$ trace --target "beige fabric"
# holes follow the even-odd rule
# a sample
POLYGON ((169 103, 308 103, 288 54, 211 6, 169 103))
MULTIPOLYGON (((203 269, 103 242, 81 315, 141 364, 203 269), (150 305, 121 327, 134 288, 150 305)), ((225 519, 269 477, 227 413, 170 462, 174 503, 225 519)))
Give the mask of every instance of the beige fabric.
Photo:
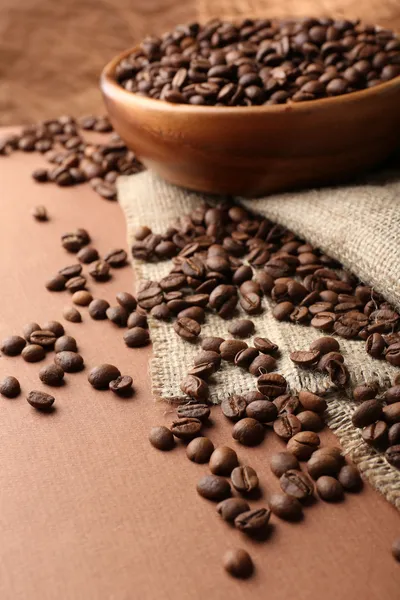
MULTIPOLYGON (((399 208, 400 195, 394 195, 398 182, 385 185, 364 186, 303 192, 245 202, 246 205, 294 229, 297 234, 320 246, 364 277, 382 291, 389 290, 391 299, 398 302, 400 295, 399 284, 395 276, 399 255, 400 223, 395 215, 399 208), (372 236, 372 244, 364 243, 363 231, 372 236), (394 228, 391 243, 387 243, 390 227, 394 228), (355 218, 363 210, 362 220, 355 218), (369 231, 375 222, 373 235, 369 231)), ((359 466, 364 475, 400 510, 400 473, 379 454, 364 443, 359 432, 350 424, 354 405, 344 394, 332 389, 329 379, 322 374, 298 368, 289 359, 290 349, 304 349, 321 334, 311 327, 277 322, 271 314, 271 302, 265 298, 263 314, 252 318, 256 326, 256 335, 268 337, 280 347, 281 353, 277 368, 287 379, 290 388, 294 393, 303 388, 316 392, 327 393, 328 406, 327 417, 329 426, 337 433, 344 449, 359 466)), ((147 224, 155 233, 162 233, 169 222, 190 211, 203 199, 215 203, 214 199, 169 185, 148 171, 134 176, 119 179, 119 199, 127 220, 129 245, 134 242, 133 231, 138 224, 147 224)), ((199 348, 198 344, 190 344, 177 336, 169 323, 160 322, 149 317, 153 347, 153 358, 150 366, 154 396, 170 402, 177 401, 183 397, 179 385, 199 348)), ((365 353, 362 342, 339 339, 340 345, 351 374, 351 385, 376 380, 383 387, 389 386, 398 370, 385 362, 374 360, 365 353)), ((255 390, 255 378, 247 372, 225 363, 210 385, 210 399, 216 404, 229 394, 255 390)), ((139 278, 157 280, 168 273, 171 267, 170 261, 151 263, 133 262, 139 278)), ((202 336, 215 335, 228 338, 228 322, 210 313, 202 329, 202 336)))

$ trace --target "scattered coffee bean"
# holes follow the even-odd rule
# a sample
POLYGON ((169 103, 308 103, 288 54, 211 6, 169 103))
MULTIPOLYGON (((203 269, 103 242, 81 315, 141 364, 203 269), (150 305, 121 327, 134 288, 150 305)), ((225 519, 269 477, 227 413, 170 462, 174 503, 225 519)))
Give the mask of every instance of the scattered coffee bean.
POLYGON ((362 433, 362 437, 366 443, 377 448, 387 446, 388 438, 388 425, 383 421, 376 421, 376 422, 363 428, 362 433))
POLYGON ((62 385, 64 378, 64 372, 62 368, 56 364, 51 364, 43 367, 39 372, 39 377, 42 382, 47 385, 52 386, 58 386, 62 385))
POLYGON ((242 579, 246 579, 252 575, 254 568, 253 562, 249 554, 245 550, 241 549, 233 549, 226 552, 223 558, 223 566, 226 572, 227 572, 234 577, 242 579))
POLYGON ((274 421, 273 426, 274 432, 282 439, 286 441, 290 440, 292 437, 300 432, 302 428, 301 423, 297 417, 293 414, 285 414, 279 417, 274 421))
POLYGON ((238 467, 238 458, 236 452, 231 448, 227 446, 220 446, 215 449, 210 458, 209 465, 211 472, 216 475, 225 475, 229 476, 234 468, 238 467))
POLYGON ((222 358, 230 362, 234 362, 235 357, 240 351, 245 349, 248 347, 246 343, 242 341, 233 339, 231 340, 226 340, 221 343, 219 350, 222 358))
POLYGON ((174 330, 179 336, 187 341, 195 341, 201 332, 201 326, 195 320, 185 317, 181 317, 176 320, 174 324, 174 330))
POLYGON ((278 350, 278 346, 269 340, 270 339, 259 337, 255 337, 253 341, 254 347, 260 352, 267 354, 272 354, 277 352, 278 350))
POLYGON ((396 423, 389 428, 388 433, 388 439, 389 445, 399 445, 400 443, 400 423, 396 423))
POLYGON ((189 440, 193 438, 198 435, 201 429, 202 423, 199 419, 187 417, 188 418, 181 418, 173 421, 170 428, 174 436, 184 440, 189 440))
POLYGON ((110 307, 109 303, 105 300, 101 299, 96 299, 91 301, 88 307, 89 314, 93 319, 98 320, 103 320, 107 318, 106 310, 110 307))
POLYGON ((267 374, 263 374, 258 378, 257 383, 257 387, 260 392, 269 398, 275 398, 285 393, 287 387, 287 383, 285 378, 281 375, 277 373, 271 373, 267 374))
POLYGON ((312 459, 317 458, 328 455, 333 457, 338 461, 339 465, 342 465, 345 461, 345 459, 340 449, 336 447, 322 447, 314 452, 312 456, 314 458, 312 459))
POLYGON ((240 498, 228 498, 224 500, 217 505, 217 511, 224 520, 229 522, 233 522, 236 518, 239 515, 250 510, 250 506, 248 504, 244 499, 240 498))
POLYGON ((273 402, 277 408, 278 412, 278 416, 283 416, 289 414, 296 414, 300 408, 300 403, 298 397, 288 394, 284 394, 274 398, 273 402))
POLYGON ((118 305, 114 307, 109 307, 106 312, 107 317, 111 322, 120 327, 125 327, 127 324, 128 316, 128 312, 122 307, 118 305))
POLYGON ((302 518, 303 513, 301 503, 295 498, 284 493, 277 493, 270 496, 268 500, 268 504, 270 509, 272 513, 282 519, 292 521, 296 521, 302 518))
POLYGON ((246 417, 237 422, 233 428, 232 433, 232 437, 236 440, 243 445, 248 446, 254 446, 259 444, 263 441, 265 432, 263 426, 255 419, 246 417))
POLYGON ((56 353, 59 353, 65 351, 77 352, 77 346, 76 339, 71 336, 65 335, 58 338, 55 343, 54 349, 56 353))
POLYGON ((270 509, 260 508, 256 508, 242 513, 237 516, 234 521, 235 527, 241 531, 246 533, 251 534, 258 532, 265 529, 269 522, 271 513, 270 509))
POLYGON ((43 330, 52 332, 58 338, 65 334, 63 325, 60 322, 56 321, 47 321, 47 322, 43 324, 42 332, 43 330))
POLYGON ((339 501, 343 499, 343 488, 340 482, 335 478, 330 476, 324 475, 319 478, 316 482, 316 486, 319 496, 324 500, 330 502, 334 502, 339 501))
POLYGON ((63 268, 59 270, 59 273, 65 277, 66 279, 70 279, 74 277, 76 277, 80 275, 82 270, 82 266, 79 264, 74 264, 63 268))
POLYGON ((199 495, 209 500, 215 501, 219 502, 227 498, 231 495, 231 490, 229 482, 224 478, 220 476, 216 475, 207 475, 202 477, 197 484, 197 491, 199 495))
POLYGON ((235 467, 231 473, 231 481, 234 488, 239 492, 244 494, 253 492, 255 490, 259 487, 259 480, 256 471, 252 467, 248 466, 239 466, 235 467))
POLYGON ((208 405, 205 404, 191 403, 180 405, 177 409, 177 416, 180 418, 194 418, 198 419, 203 422, 207 421, 210 415, 210 409, 208 405))
POLYGON ((20 394, 21 390, 20 384, 18 380, 12 376, 6 376, 0 383, 0 394, 8 398, 15 398, 20 394))
POLYGON ((309 350, 318 352, 321 356, 326 354, 330 352, 340 352, 340 347, 338 341, 334 338, 326 336, 327 337, 322 337, 315 340, 311 343, 309 350))
POLYGON ((302 431, 311 431, 318 432, 324 427, 324 423, 320 416, 316 412, 312 411, 307 411, 307 410, 297 414, 297 417, 301 424, 302 431))
POLYGON ((290 353, 290 358, 295 364, 305 368, 311 367, 311 366, 316 364, 320 356, 320 352, 317 350, 315 351, 295 351, 290 353))
POLYGON ((33 407, 38 410, 47 411, 51 409, 55 401, 55 398, 49 394, 39 391, 32 391, 28 393, 27 399, 28 403, 33 407))
POLYGON ((235 321, 229 325, 228 330, 231 335, 235 337, 244 338, 251 336, 254 332, 255 328, 254 324, 251 320, 245 319, 240 319, 235 321))
POLYGON ((367 400, 374 399, 377 394, 377 386, 373 384, 361 384, 363 385, 356 386, 353 390, 353 399, 357 402, 363 402, 367 400))
POLYGON ((396 385, 392 387, 388 389, 387 389, 384 395, 384 400, 385 400, 387 404, 392 404, 398 402, 400 402, 400 385, 396 385))
POLYGON ((287 470, 280 478, 280 486, 285 493, 300 500, 304 500, 312 495, 314 490, 314 487, 310 479, 303 473, 299 470, 287 470))
POLYGON ((84 368, 84 362, 82 356, 76 352, 68 351, 62 351, 57 353, 55 357, 54 362, 63 369, 66 373, 72 373, 80 371, 84 368))
POLYGON ((140 327, 133 327, 124 333, 123 339, 124 339, 126 345, 131 348, 140 347, 144 346, 149 344, 150 340, 149 334, 148 330, 140 327))
POLYGON ((93 298, 93 297, 91 293, 85 290, 81 290, 74 292, 72 296, 72 302, 77 305, 82 306, 87 306, 92 302, 93 298))
POLYGON ((151 428, 149 435, 149 440, 153 447, 163 451, 169 451, 174 447, 175 443, 174 437, 171 431, 167 427, 163 426, 157 426, 151 428))
POLYGON ((65 287, 72 294, 80 290, 84 290, 86 286, 86 277, 84 276, 76 276, 78 277, 73 277, 67 280, 65 287))
POLYGON ((8 356, 15 356, 20 355, 26 344, 26 340, 18 335, 13 335, 6 338, 2 341, 0 349, 2 353, 8 356))
POLYGON ((33 332, 41 329, 40 325, 38 323, 34 322, 30 322, 25 325, 22 330, 24 338, 29 342, 30 342, 30 336, 33 332))
POLYGON ((388 462, 392 465, 399 469, 400 469, 400 444, 396 444, 388 448, 385 453, 385 457, 388 462))
POLYGON ((273 421, 277 418, 278 412, 276 405, 272 402, 267 400, 257 400, 247 404, 246 411, 246 416, 257 420, 262 423, 268 423, 273 421))
POLYGON ((84 230, 78 230, 75 232, 67 233, 61 236, 61 241, 62 245, 68 252, 73 253, 77 253, 81 248, 89 243, 90 239, 88 240, 85 234, 83 234, 84 230))
MULTIPOLYGON (((110 267, 107 262, 102 260, 98 260, 97 262, 91 263, 89 267, 88 272, 91 277, 98 282, 102 282, 107 281, 110 277, 110 267)), ((68 283, 67 286, 68 288, 68 283)))
POLYGON ((339 472, 338 477, 339 482, 346 491, 351 492, 356 492, 360 491, 363 486, 363 482, 360 476, 359 472, 354 466, 350 465, 344 465, 339 472))
POLYGON ((312 478, 315 480, 324 475, 329 475, 336 476, 341 466, 340 462, 337 458, 332 455, 325 453, 327 454, 318 455, 316 451, 308 461, 307 465, 307 469, 312 478))
POLYGON ((187 395, 197 400, 202 401, 207 400, 209 392, 208 384, 200 378, 193 375, 189 375, 181 382, 180 386, 181 390, 187 395))
POLYGON ((93 247, 89 246, 84 246, 77 254, 77 258, 81 263, 85 264, 89 264, 98 260, 99 258, 99 254, 97 250, 93 247))
POLYGON ((132 392, 132 386, 133 382, 132 377, 128 376, 121 376, 113 380, 109 384, 109 389, 116 394, 123 396, 128 394, 132 392))
POLYGON ((234 421, 241 419, 245 414, 247 405, 245 400, 242 396, 236 395, 232 395, 223 399, 221 403, 221 409, 223 414, 228 418, 234 421))
MULTIPOLYGON (((118 368, 110 364, 102 364, 91 369, 88 376, 88 380, 91 385, 95 388, 101 390, 108 389, 110 382, 119 378, 121 374, 118 368)), ((64 366, 61 364, 62 368, 64 366)))
POLYGON ((138 311, 133 311, 129 316, 127 324, 130 329, 132 328, 139 327, 146 329, 148 328, 148 324, 146 315, 138 311))
POLYGON ((275 476, 280 478, 283 474, 290 470, 299 470, 300 466, 298 460, 292 453, 288 452, 280 452, 275 454, 271 458, 270 465, 271 470, 275 476))
POLYGON ((279 321, 281 321, 288 320, 294 309, 295 308, 292 302, 286 301, 278 304, 273 308, 272 313, 275 318, 279 321))
POLYGON ((116 299, 119 305, 126 310, 129 314, 133 312, 136 308, 137 304, 136 300, 133 295, 127 292, 118 292, 116 295, 116 299))
POLYGON ((288 442, 287 446, 287 450, 292 453, 300 460, 308 460, 311 456, 313 452, 317 449, 320 443, 319 437, 316 433, 309 431, 301 431, 293 436, 288 442))
POLYGON ((190 441, 186 449, 186 453, 188 458, 193 462, 200 464, 208 462, 214 450, 214 445, 210 439, 206 437, 198 437, 190 441))
MULTIPOLYGON (((248 368, 250 373, 255 376, 259 376, 274 370, 276 367, 276 360, 271 356, 264 354, 260 354, 253 359, 248 368)), ((259 351, 254 349, 257 353, 259 351)), ((252 348, 247 350, 253 350, 252 348)))
POLYGON ((206 337, 202 340, 201 345, 202 349, 206 351, 211 351, 219 353, 220 351, 220 347, 224 339, 219 337, 206 337))
POLYGON ((34 218, 38 221, 43 222, 48 221, 49 217, 48 218, 48 213, 46 207, 42 205, 37 205, 32 209, 31 213, 33 217, 34 218))
POLYGON ((371 399, 363 402, 354 412, 352 416, 352 422, 354 426, 358 428, 362 428, 367 426, 373 423, 381 418, 382 414, 382 406, 377 400, 371 399))
POLYGON ((307 410, 312 411, 319 414, 325 411, 327 404, 325 400, 317 395, 312 393, 305 390, 299 391, 299 399, 304 409, 307 410))
POLYGON ((36 344, 48 349, 49 348, 53 347, 57 338, 56 334, 52 330, 42 329, 43 330, 34 331, 30 336, 30 340, 32 344, 36 344))
POLYGON ((28 344, 23 350, 21 355, 23 359, 27 362, 36 362, 40 361, 44 359, 46 354, 44 347, 38 344, 28 344))
POLYGON ((80 312, 74 307, 70 306, 66 306, 63 310, 63 316, 67 321, 77 323, 82 321, 82 317, 80 312))
POLYGON ((125 250, 121 249, 114 249, 109 252, 104 256, 104 260, 113 268, 119 268, 125 265, 127 261, 127 254, 125 250))

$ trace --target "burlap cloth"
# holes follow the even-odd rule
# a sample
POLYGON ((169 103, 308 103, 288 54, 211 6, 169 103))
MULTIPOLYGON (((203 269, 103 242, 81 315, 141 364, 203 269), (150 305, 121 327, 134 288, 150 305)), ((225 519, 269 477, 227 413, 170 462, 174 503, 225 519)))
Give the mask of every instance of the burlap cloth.
MULTIPOLYGON (((400 181, 392 176, 381 175, 373 180, 346 187, 330 188, 277 195, 257 200, 237 200, 253 210, 293 230, 296 234, 320 248, 386 296, 395 306, 400 307, 399 269, 400 265, 400 181)), ((295 324, 278 322, 272 317, 270 299, 264 298, 264 313, 253 318, 257 336, 266 336, 280 346, 281 354, 277 368, 286 378, 293 393, 303 388, 328 395, 327 424, 338 436, 344 450, 359 467, 364 476, 400 510, 400 471, 388 464, 382 455, 363 442, 360 432, 350 422, 355 405, 345 393, 332 389, 330 380, 322 374, 298 368, 289 359, 290 349, 307 349, 311 341, 321 336, 314 328, 295 324)), ((162 233, 168 223, 189 212, 203 199, 215 204, 216 199, 178 188, 161 180, 150 172, 119 179, 119 200, 126 217, 129 245, 133 243, 133 231, 138 224, 147 224, 155 233, 162 233)), ((155 398, 173 401, 182 397, 179 385, 199 349, 199 345, 186 342, 176 335, 170 323, 161 322, 149 317, 153 350, 150 371, 155 398)), ((389 386, 398 370, 385 362, 373 359, 366 354, 361 341, 338 339, 350 372, 352 386, 362 382, 377 381, 383 388, 389 386)), ((210 387, 211 401, 217 403, 231 393, 242 393, 255 389, 255 378, 245 371, 225 362, 210 387)), ((133 265, 140 279, 158 280, 170 271, 171 262, 147 263, 135 260, 133 265)), ((202 337, 212 335, 229 338, 228 323, 214 314, 209 314, 202 328, 202 337)))

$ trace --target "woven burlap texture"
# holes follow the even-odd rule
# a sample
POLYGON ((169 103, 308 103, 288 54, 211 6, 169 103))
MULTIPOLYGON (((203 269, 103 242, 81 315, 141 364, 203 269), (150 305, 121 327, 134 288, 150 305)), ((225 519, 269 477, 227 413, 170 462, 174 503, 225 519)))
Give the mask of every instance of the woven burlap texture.
MULTIPOLYGON (((398 185, 391 182, 386 185, 370 185, 333 189, 316 190, 242 202, 250 208, 290 227, 301 237, 318 245, 343 262, 359 275, 379 289, 384 291, 387 280, 391 282, 391 299, 399 304, 400 291, 391 267, 391 277, 387 272, 388 266, 396 264, 400 234, 400 219, 391 222, 393 230, 392 244, 387 244, 388 226, 393 214, 400 209, 399 201, 392 186, 398 185), (370 244, 362 244, 362 228, 370 235, 369 218, 375 224, 370 244), (371 264, 371 277, 365 276, 371 264)), ((256 335, 268 337, 279 346, 281 353, 277 368, 286 378, 290 388, 294 393, 303 388, 319 393, 326 392, 328 401, 327 424, 337 434, 344 449, 358 465, 364 476, 400 510, 400 473, 385 460, 383 456, 364 443, 359 431, 352 426, 351 417, 355 404, 343 393, 333 389, 329 379, 322 374, 298 368, 288 358, 291 349, 306 349, 312 341, 321 335, 311 327, 278 322, 272 317, 270 300, 263 298, 264 310, 261 315, 252 317, 256 327, 256 335)), ((201 201, 216 202, 215 198, 184 190, 166 183, 150 172, 144 172, 138 175, 119 178, 119 200, 126 217, 129 246, 134 242, 133 232, 138 225, 146 224, 156 233, 162 233, 168 223, 189 212, 201 201)), ((170 324, 155 320, 150 315, 149 319, 153 349, 150 371, 154 396, 172 402, 183 398, 180 382, 193 362, 193 357, 199 350, 199 345, 186 342, 177 336, 170 324)), ((388 387, 398 370, 385 362, 374 360, 365 353, 362 342, 338 339, 350 371, 352 386, 361 382, 378 381, 382 387, 388 387)), ((255 390, 255 378, 245 371, 225 362, 210 385, 211 402, 218 403, 229 394, 255 390)), ((135 260, 133 265, 139 279, 157 280, 168 273, 172 262, 147 263, 135 260)), ((229 338, 228 323, 214 314, 208 314, 200 337, 211 335, 229 338)))

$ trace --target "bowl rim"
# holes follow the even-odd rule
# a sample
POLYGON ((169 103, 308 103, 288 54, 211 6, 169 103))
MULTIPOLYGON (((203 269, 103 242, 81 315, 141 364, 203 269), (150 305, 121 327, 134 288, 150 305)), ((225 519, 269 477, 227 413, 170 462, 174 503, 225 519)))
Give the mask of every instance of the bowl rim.
POLYGON ((319 99, 309 100, 297 103, 288 103, 273 105, 259 105, 246 107, 238 106, 212 106, 172 103, 164 100, 152 98, 128 91, 119 84, 115 77, 115 71, 118 64, 133 52, 138 49, 139 45, 134 46, 126 49, 115 56, 105 65, 100 76, 100 86, 105 96, 119 97, 121 101, 129 99, 145 108, 166 111, 171 113, 204 114, 210 114, 214 112, 220 115, 233 115, 249 113, 255 114, 266 113, 305 112, 309 112, 310 108, 322 110, 350 104, 359 100, 367 100, 372 97, 384 95, 388 92, 398 90, 400 93, 400 75, 388 81, 373 87, 337 96, 319 99))

